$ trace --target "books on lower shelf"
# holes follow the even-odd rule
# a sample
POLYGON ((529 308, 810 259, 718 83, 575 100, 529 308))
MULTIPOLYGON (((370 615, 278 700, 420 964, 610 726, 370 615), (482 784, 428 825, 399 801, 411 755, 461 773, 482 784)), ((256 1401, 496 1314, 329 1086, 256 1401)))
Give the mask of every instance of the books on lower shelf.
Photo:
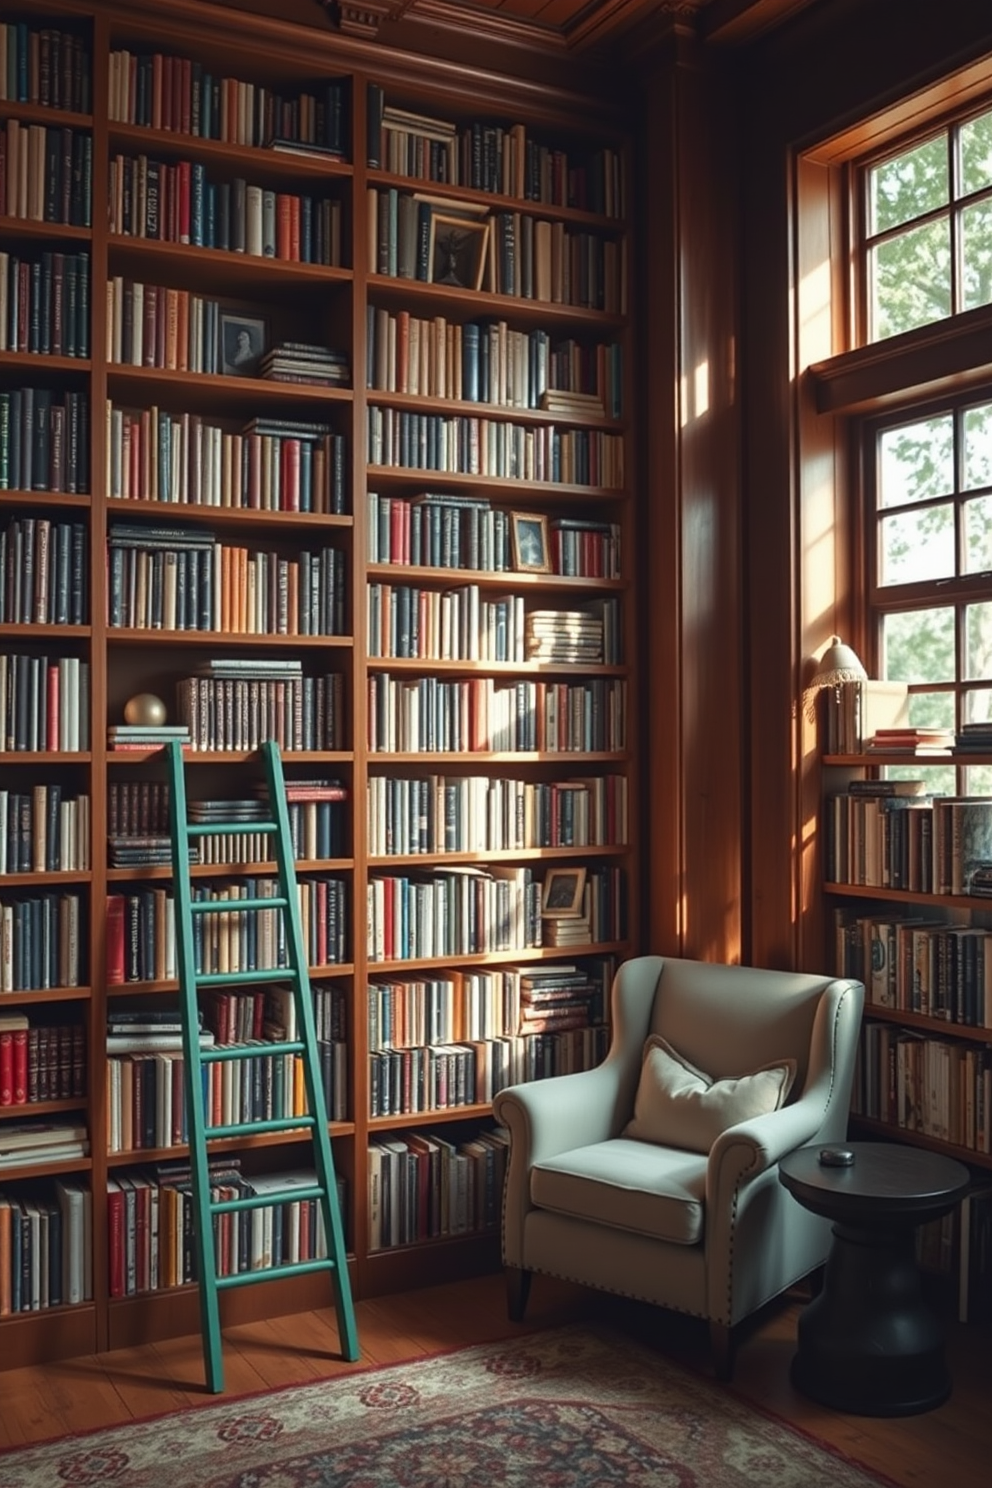
POLYGON ((0 1316, 39 1311, 55 1306, 76 1305, 93 1297, 92 1232, 92 1194, 89 1185, 61 1177, 43 1185, 18 1186, 0 1190, 0 1316))
POLYGON ((85 1123, 77 1122, 32 1120, 28 1121, 0 1123, 0 1168, 27 1165, 87 1156, 89 1152, 88 1130, 85 1123))

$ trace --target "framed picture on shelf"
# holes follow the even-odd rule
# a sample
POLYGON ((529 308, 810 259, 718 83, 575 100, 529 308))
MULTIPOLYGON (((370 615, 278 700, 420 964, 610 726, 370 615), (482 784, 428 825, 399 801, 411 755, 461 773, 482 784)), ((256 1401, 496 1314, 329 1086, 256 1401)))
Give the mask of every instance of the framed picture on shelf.
POLYGON ((546 918, 563 918, 576 917, 581 914, 583 894, 586 878, 586 870, 583 866, 548 870, 543 883, 541 905, 541 915, 546 918))
POLYGON ((266 348, 267 330, 266 320, 234 311, 221 311, 219 319, 220 354, 221 370, 225 376, 255 376, 266 348))
POLYGON ((449 213, 432 211, 431 222, 429 259, 432 283, 479 291, 482 287, 487 264, 490 226, 488 220, 472 220, 449 213))
POLYGON ((525 513, 511 513, 511 545, 514 568, 519 571, 539 573, 552 573, 548 520, 545 515, 525 513))

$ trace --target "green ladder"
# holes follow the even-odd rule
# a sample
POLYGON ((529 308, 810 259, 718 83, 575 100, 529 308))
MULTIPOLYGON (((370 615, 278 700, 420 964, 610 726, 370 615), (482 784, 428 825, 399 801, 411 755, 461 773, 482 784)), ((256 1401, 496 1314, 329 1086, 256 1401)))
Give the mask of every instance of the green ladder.
POLYGON ((179 980, 192 1184, 195 1253, 198 1271, 202 1338, 207 1386, 214 1394, 223 1390, 219 1290, 325 1269, 331 1275, 342 1356, 352 1362, 360 1356, 322 1082, 318 1062, 315 1025, 300 911, 282 765, 277 745, 269 740, 261 748, 273 820, 199 825, 188 823, 182 745, 174 740, 167 745, 179 980), (199 1047, 198 989, 277 981, 291 983, 299 1040, 278 1043, 278 1053, 302 1055, 308 1115, 218 1126, 206 1124, 202 1068, 212 1063, 264 1057, 272 1053, 273 1045, 199 1047), (328 1256, 221 1276, 217 1274, 213 1216, 314 1199, 320 1200, 328 1256), (207 1140, 301 1129, 311 1130, 317 1181, 313 1187, 220 1200, 211 1196, 207 1140), (277 898, 193 902, 190 869, 190 840, 201 836, 233 836, 259 832, 274 837, 279 891, 277 898), (199 974, 195 969, 194 916, 240 911, 279 909, 283 913, 288 956, 287 967, 234 973, 199 974))

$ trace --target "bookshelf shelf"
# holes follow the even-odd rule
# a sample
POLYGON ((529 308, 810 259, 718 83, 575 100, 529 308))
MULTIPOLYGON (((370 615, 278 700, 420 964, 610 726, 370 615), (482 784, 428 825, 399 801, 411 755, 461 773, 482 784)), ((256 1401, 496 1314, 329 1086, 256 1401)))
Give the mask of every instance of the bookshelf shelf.
MULTIPOLYGON (((494 1266, 499 1236, 465 1212, 445 1216, 451 1235, 377 1250, 370 1178, 379 1142, 411 1151, 418 1131, 430 1131, 453 1176, 471 1171, 493 1191, 497 1144, 488 1100, 400 1116, 371 1117, 380 1050, 370 1044, 369 993, 412 981, 457 987, 459 1027, 468 1025, 470 995, 526 999, 574 973, 585 1026, 530 1035, 512 1010, 489 1043, 510 1045, 523 1078, 602 1057, 602 987, 637 943, 638 823, 586 831, 624 842, 372 856, 369 782, 403 786, 411 776, 495 777, 494 789, 587 789, 590 824, 635 784, 637 626, 634 595, 636 447, 628 400, 636 377, 633 318, 626 306, 630 223, 598 209, 629 196, 631 121, 619 106, 555 90, 519 90, 516 79, 475 70, 460 91, 447 63, 372 50, 364 41, 211 3, 171 0, 129 17, 116 0, 21 0, 17 22, 70 31, 87 57, 80 112, 0 99, 0 121, 71 131, 84 163, 92 149, 91 196, 67 213, 90 228, 37 219, 38 171, 31 216, 0 215, 4 247, 27 262, 63 254, 88 268, 88 337, 86 358, 0 351, 0 394, 34 386, 61 396, 67 417, 86 413, 78 467, 57 482, 90 491, 1 490, 8 516, 86 530, 86 625, 0 624, 0 654, 21 658, 40 697, 41 665, 86 669, 85 749, 3 751, 4 788, 21 794, 54 784, 90 803, 87 870, 5 875, 3 900, 71 903, 79 917, 80 985, 4 994, 0 1013, 85 1025, 86 1096, 4 1108, 0 1120, 86 1115, 89 1157, 0 1170, 0 1191, 21 1200, 63 1174, 89 1188, 92 1301, 0 1318, 4 1364, 104 1349, 196 1327, 196 1290, 185 1283, 118 1297, 119 1192, 139 1193, 141 1171, 186 1157, 185 1146, 136 1147, 116 1096, 127 1084, 157 1088, 136 1063, 178 1051, 106 1052, 108 1025, 166 1017, 179 991, 167 953, 171 872, 149 826, 148 863, 120 824, 125 797, 141 813, 165 784, 162 749, 113 747, 128 699, 144 691, 162 697, 171 724, 187 706, 198 746, 184 749, 191 802, 248 797, 258 779, 257 753, 228 746, 253 735, 215 688, 256 669, 260 719, 334 747, 282 750, 288 785, 331 784, 344 795, 329 836, 302 835, 298 872, 317 930, 308 954, 343 958, 310 967, 336 1106, 331 1128, 357 1296, 494 1266), (597 659, 483 661, 369 656, 370 585, 478 592, 493 616, 504 598, 519 611, 583 612, 573 659, 599 626, 597 659), (366 372, 376 332, 404 310, 470 343, 474 325, 535 351, 527 402, 566 392, 563 412, 368 389, 366 372), (482 884, 491 930, 514 894, 515 933, 416 941, 420 947, 551 939, 537 927, 546 872, 589 865, 580 943, 378 961, 369 905, 405 879, 441 897, 469 877, 482 884), (381 63, 384 107, 452 109, 452 128, 497 127, 511 149, 532 149, 536 173, 569 156, 553 203, 399 174, 370 164, 369 105, 378 88, 381 63), (523 541, 513 517, 546 522, 549 571, 370 563, 370 492, 384 502, 428 495, 500 513, 499 563, 523 541), (503 256, 478 257, 480 290, 381 274, 368 208, 391 191, 424 197, 436 218, 501 224, 503 256), (370 699, 393 685, 449 696, 465 683, 479 716, 451 741, 613 743, 623 748, 435 750, 385 751, 370 699), (517 441, 531 463, 501 453, 475 467, 589 474, 612 485, 473 474, 370 462, 375 424, 406 428, 425 414, 436 442, 480 419, 494 445, 517 441), (180 615, 210 562, 233 565, 236 548, 259 555, 256 583, 274 585, 251 612, 260 633, 111 625, 180 615), (570 299, 540 298, 506 293, 509 234, 554 240, 556 272, 570 299), (281 633, 279 582, 312 602, 297 626, 331 635, 281 633), (481 727, 484 688, 497 709, 521 699, 513 728, 481 727), (183 565, 181 603, 162 554, 206 554, 183 565), (309 128, 322 152, 268 146, 272 133, 303 141, 309 128), (118 950, 122 908, 129 916, 124 982, 118 950), (526 696, 547 710, 528 730, 526 696), (237 361, 239 322, 253 355, 237 361)), ((216 1139, 210 1151, 250 1176, 294 1167, 306 1140, 304 1131, 216 1139)), ((225 1297, 226 1321, 320 1304, 320 1278, 225 1297)), ((217 894, 275 872, 268 862, 192 865, 195 890, 217 894)), ((214 627, 229 615, 223 581, 194 615, 214 627)), ((502 656, 526 653, 520 638, 448 647, 502 656)), ((141 1135, 177 1136, 158 1110, 141 1135)), ((17 737, 60 743, 74 734, 30 729, 17 737)), ((474 1098, 500 1067, 481 1056, 474 1098)), ((456 1183, 454 1203, 466 1209, 468 1185, 456 1183)), ((542 831, 492 840, 545 841, 542 831)), ((427 1064, 441 1043, 420 1046, 427 1064)))

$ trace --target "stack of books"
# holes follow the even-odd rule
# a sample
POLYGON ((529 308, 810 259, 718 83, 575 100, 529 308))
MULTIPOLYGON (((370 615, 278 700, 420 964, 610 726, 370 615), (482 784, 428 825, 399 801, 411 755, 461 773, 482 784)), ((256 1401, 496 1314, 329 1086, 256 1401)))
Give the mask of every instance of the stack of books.
POLYGON ((53 1162, 87 1156, 90 1147, 86 1125, 82 1123, 31 1120, 0 1125, 0 1169, 44 1162, 53 1162))
POLYGON ((589 915, 585 911, 573 916, 542 920, 542 944, 548 947, 560 947, 590 944, 593 939, 589 915))
MULTIPOLYGON (((171 837, 167 834, 149 834, 145 835, 112 835, 108 837, 108 854, 110 867, 160 866, 171 866, 172 860, 171 837)), ((191 863, 199 862, 199 850, 194 844, 189 847, 189 858, 191 863)))
POLYGON ((977 753, 992 753, 992 720, 970 722, 962 725, 956 736, 956 748, 963 751, 977 753))
POLYGON ((526 656, 531 661, 600 664, 604 658, 603 623, 601 619, 581 611, 534 610, 526 616, 526 656))
POLYGON ((346 386, 350 379, 349 359, 345 352, 317 344, 285 340, 265 353, 260 361, 260 377, 275 381, 326 386, 346 386))
MULTIPOLYGON (((179 1051, 182 1047, 182 1021, 178 1007, 113 1007, 108 1008, 106 1048, 108 1054, 119 1054, 168 1050, 179 1051)), ((199 1045, 204 1048, 212 1046, 215 1042, 214 1032, 202 1029, 202 1011, 200 1011, 199 1045)))
POLYGON ((940 727, 921 727, 904 726, 906 727, 877 728, 865 746, 868 753, 879 753, 917 755, 949 755, 955 743, 955 735, 952 729, 940 727))
POLYGON ((548 388, 542 393, 540 403, 541 410, 554 414, 561 414, 600 419, 605 418, 605 409, 603 401, 599 394, 548 388))
POLYGON ((113 750, 158 749, 173 740, 177 740, 186 747, 191 743, 188 725, 164 725, 160 726, 121 724, 108 726, 108 747, 113 750))

